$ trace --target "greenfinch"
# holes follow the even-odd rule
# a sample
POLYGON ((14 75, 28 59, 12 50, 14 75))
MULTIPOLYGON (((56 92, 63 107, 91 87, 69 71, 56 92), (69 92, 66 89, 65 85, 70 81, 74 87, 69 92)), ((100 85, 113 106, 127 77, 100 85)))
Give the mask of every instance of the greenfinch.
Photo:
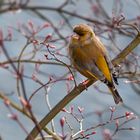
POLYGON ((75 68, 78 71, 83 75, 89 79, 96 78, 94 79, 99 80, 105 83, 111 92, 113 96, 114 100, 116 104, 124 102, 123 101, 121 97, 115 87, 114 83, 118 84, 117 79, 113 74, 112 70, 113 68, 113 66, 108 56, 107 50, 97 36, 96 36, 91 27, 85 24, 79 24, 75 26, 74 26, 73 30, 74 34, 71 37, 71 39, 69 45, 69 55, 72 63, 75 68))

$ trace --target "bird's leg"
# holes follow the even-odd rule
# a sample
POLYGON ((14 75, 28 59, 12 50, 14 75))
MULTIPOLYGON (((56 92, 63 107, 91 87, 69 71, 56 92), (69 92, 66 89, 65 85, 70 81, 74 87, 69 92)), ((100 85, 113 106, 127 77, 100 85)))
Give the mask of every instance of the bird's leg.
POLYGON ((108 85, 109 81, 104 77, 103 78, 99 80, 102 82, 103 82, 103 83, 108 85))
POLYGON ((89 79, 88 79, 84 81, 80 84, 84 85, 86 90, 87 90, 87 86, 86 85, 89 81, 89 79))

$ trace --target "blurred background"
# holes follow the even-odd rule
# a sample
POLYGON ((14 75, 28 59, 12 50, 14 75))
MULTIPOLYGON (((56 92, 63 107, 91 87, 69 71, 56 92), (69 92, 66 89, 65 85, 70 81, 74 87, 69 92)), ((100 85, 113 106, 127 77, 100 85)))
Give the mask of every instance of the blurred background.
MULTIPOLYGON (((2 140, 23 140, 35 125, 30 119, 10 104, 15 104, 24 111, 25 99, 29 100, 30 106, 35 118, 39 121, 65 96, 73 89, 75 85, 68 67, 70 67, 74 75, 77 85, 87 79, 75 71, 71 66, 67 50, 70 37, 72 34, 72 27, 77 24, 82 23, 89 24, 104 44, 109 52, 110 58, 113 59, 136 37, 137 33, 136 27, 140 27, 140 0, 85 0, 32 0, 0 0, 0 84, 0 135, 2 140)), ((105 85, 98 81, 69 103, 65 108, 67 112, 61 112, 54 118, 54 122, 49 124, 48 127, 52 130, 61 135, 63 134, 62 125, 60 122, 61 118, 65 118, 64 134, 68 137, 75 135, 73 139, 87 139, 78 133, 82 124, 82 129, 87 131, 86 134, 89 135, 88 139, 107 140, 140 140, 140 122, 139 120, 140 112, 139 108, 140 102, 140 46, 133 50, 119 66, 119 76, 118 78, 119 84, 117 88, 124 101, 124 105, 116 106, 113 99, 105 85), (118 122, 114 121, 103 126, 92 129, 92 127, 107 121, 110 119, 112 111, 111 106, 115 107, 117 109, 113 112, 113 116, 118 122), (116 125, 122 124, 123 129, 117 130, 116 125), (130 118, 124 117, 129 112, 133 112, 135 115, 131 113, 130 118), (122 121, 118 118, 122 116, 123 117, 122 121), (95 132, 97 134, 91 134, 91 132, 95 132), (86 129, 91 128, 90 131, 86 129)))

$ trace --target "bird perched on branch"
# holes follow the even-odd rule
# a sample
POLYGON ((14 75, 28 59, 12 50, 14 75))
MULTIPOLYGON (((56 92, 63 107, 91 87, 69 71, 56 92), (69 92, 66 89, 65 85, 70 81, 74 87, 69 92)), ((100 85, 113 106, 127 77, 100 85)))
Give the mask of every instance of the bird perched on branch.
POLYGON ((103 82, 107 85, 113 96, 115 103, 117 104, 123 101, 121 97, 116 89, 114 85, 114 81, 117 85, 118 84, 117 79, 113 74, 112 72, 113 66, 110 60, 109 59, 106 48, 104 46, 97 36, 96 36, 91 27, 85 24, 78 24, 73 28, 73 32, 76 33, 72 35, 71 38, 69 46, 69 53, 71 61, 74 66, 81 74, 90 79, 94 78, 103 82))

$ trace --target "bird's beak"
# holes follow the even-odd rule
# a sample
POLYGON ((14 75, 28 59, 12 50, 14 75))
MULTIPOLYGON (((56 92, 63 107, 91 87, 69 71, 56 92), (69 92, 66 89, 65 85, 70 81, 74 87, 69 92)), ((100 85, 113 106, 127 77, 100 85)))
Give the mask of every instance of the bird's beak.
POLYGON ((74 33, 71 37, 78 40, 79 39, 79 35, 75 34, 74 33))

